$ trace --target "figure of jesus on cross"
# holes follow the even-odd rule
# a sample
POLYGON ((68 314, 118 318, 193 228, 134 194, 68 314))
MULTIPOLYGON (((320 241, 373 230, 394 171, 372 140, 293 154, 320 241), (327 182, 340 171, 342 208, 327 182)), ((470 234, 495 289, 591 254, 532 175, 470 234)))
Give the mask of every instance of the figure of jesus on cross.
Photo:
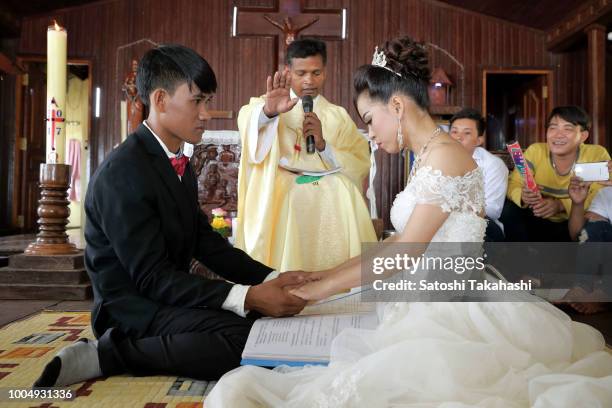
POLYGON ((250 37, 259 36, 275 38, 276 46, 278 53, 276 64, 281 71, 285 62, 285 48, 300 35, 311 35, 328 40, 346 39, 346 9, 320 9, 303 11, 299 0, 279 0, 274 9, 258 8, 234 7, 233 19, 232 36, 237 37, 250 37), (308 19, 308 15, 315 15, 308 19))
POLYGON ((318 21, 319 17, 314 18, 308 22, 299 26, 294 26, 292 21, 290 17, 285 17, 282 25, 265 14, 263 17, 273 25, 278 28, 284 33, 285 37, 285 46, 287 46, 296 39, 299 32, 309 27, 318 21))

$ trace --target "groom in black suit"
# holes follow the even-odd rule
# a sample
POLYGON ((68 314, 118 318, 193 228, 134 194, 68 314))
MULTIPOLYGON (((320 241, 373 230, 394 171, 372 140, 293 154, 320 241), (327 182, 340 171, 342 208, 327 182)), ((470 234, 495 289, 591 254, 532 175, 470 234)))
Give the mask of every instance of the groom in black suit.
POLYGON ((104 375, 109 376, 127 372, 136 375, 171 374, 212 381, 237 366, 253 320, 244 317, 249 310, 272 316, 292 315, 299 312, 306 302, 288 293, 288 288, 305 280, 302 272, 289 272, 278 277, 270 268, 253 260, 243 252, 230 246, 220 235, 213 231, 197 202, 196 179, 187 157, 181 152, 183 142, 198 143, 209 115, 207 105, 217 89, 216 78, 208 63, 191 49, 174 44, 150 50, 140 62, 137 75, 138 94, 150 112, 145 122, 101 164, 90 181, 85 203, 87 219, 85 233, 87 245, 85 253, 86 267, 94 288, 93 329, 98 340, 83 340, 65 348, 48 364, 35 385, 41 387, 62 386, 104 375), (187 273, 193 257, 229 281, 211 280, 187 273))

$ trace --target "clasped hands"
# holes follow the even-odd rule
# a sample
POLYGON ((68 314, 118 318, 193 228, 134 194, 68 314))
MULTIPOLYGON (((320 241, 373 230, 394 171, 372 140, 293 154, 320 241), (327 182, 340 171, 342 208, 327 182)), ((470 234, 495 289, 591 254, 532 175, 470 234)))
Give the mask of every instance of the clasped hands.
POLYGON ((564 208, 560 200, 552 197, 543 197, 539 191, 535 192, 523 185, 521 200, 532 209, 535 216, 543 218, 548 218, 553 216, 560 212, 564 211, 564 208))
POLYGON ((331 288, 327 279, 324 279, 323 272, 290 271, 290 272, 281 273, 277 278, 250 287, 245 298, 245 309, 252 311, 256 311, 264 315, 276 317, 293 315, 297 314, 306 306, 306 302, 325 298, 331 295, 331 288))
MULTIPOLYGON (((292 98, 290 93, 291 77, 290 71, 286 69, 281 72, 277 71, 273 76, 267 76, 266 87, 265 102, 263 110, 265 115, 271 118, 283 113, 290 111, 298 102, 299 98, 292 98)), ((323 138, 322 125, 317 115, 313 112, 304 113, 304 120, 302 126, 304 136, 310 135, 314 136, 315 146, 318 151, 323 151, 327 145, 323 138)))

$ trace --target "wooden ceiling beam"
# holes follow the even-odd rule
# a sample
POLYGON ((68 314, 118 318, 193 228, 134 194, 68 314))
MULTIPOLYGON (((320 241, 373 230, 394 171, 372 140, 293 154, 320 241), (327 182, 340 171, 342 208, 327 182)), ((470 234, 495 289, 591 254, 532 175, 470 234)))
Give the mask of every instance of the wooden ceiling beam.
POLYGON ((586 27, 595 24, 601 24, 605 25, 612 21, 612 0, 589 0, 575 12, 569 14, 569 16, 556 25, 551 29, 547 31, 546 41, 548 50, 552 52, 558 52, 562 51, 572 44, 579 38, 583 38, 586 27))

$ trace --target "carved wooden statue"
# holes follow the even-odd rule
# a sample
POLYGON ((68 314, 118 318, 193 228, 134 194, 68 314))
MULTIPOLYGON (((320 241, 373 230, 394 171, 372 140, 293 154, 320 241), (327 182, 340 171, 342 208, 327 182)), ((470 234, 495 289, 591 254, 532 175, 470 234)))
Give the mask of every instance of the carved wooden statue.
POLYGON ((138 95, 136 85, 136 77, 138 64, 138 60, 132 60, 132 65, 131 70, 126 77, 122 89, 126 97, 127 107, 127 134, 132 134, 144 119, 144 106, 138 95))
POLYGON ((235 153, 231 151, 231 146, 229 145, 222 145, 223 151, 219 154, 219 158, 221 162, 225 163, 229 163, 237 161, 236 160, 235 153))

